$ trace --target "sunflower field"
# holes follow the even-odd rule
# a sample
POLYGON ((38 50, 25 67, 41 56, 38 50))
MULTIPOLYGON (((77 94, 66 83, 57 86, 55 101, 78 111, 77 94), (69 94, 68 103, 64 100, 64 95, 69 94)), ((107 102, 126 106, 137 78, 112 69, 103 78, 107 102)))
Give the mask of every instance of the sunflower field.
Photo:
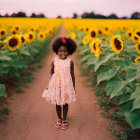
POLYGON ((121 116, 125 118, 125 119, 133 130, 140 128, 140 20, 101 20, 81 19, 75 20, 65 19, 65 26, 69 32, 68 31, 68 36, 70 36, 78 42, 80 52, 81 59, 80 64, 81 62, 83 70, 91 77, 92 81, 95 85, 95 90, 101 94, 99 95, 104 95, 116 104, 119 108, 119 112, 121 116))
POLYGON ((32 64, 36 62, 40 62, 42 58, 47 51, 49 47, 49 44, 53 36, 54 37, 58 31, 61 24, 61 19, 52 19, 32 18, 2 18, 0 20, 0 97, 7 97, 6 88, 6 84, 9 83, 14 83, 15 80, 20 78, 21 74, 25 73, 25 72, 28 67, 32 67, 32 64))

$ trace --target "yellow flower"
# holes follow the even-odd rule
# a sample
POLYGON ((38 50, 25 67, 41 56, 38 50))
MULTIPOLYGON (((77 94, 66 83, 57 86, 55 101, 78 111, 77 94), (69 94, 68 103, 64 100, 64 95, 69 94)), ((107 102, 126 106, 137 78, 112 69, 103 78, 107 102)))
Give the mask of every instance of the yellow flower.
POLYGON ((139 43, 135 45, 137 51, 140 55, 140 43, 139 43))
POLYGON ((11 34, 15 35, 16 33, 17 35, 17 31, 15 29, 11 29, 11 34))
POLYGON ((97 31, 94 29, 90 29, 89 33, 91 38, 92 39, 96 38, 97 34, 97 31))
POLYGON ((112 37, 111 40, 111 44, 110 44, 112 48, 112 50, 116 53, 120 53, 123 49, 123 41, 121 40, 121 36, 120 35, 116 35, 112 37))
POLYGON ((70 35, 72 39, 75 39, 76 38, 76 34, 73 32, 71 32, 70 35))
POLYGON ((2 37, 2 38, 7 36, 7 30, 5 28, 1 28, 3 29, 0 29, 0 37, 2 37))
POLYGON ((89 45, 91 48, 91 53, 94 53, 96 57, 99 57, 102 52, 100 46, 101 40, 99 38, 95 38, 94 41, 93 39, 89 45))
POLYGON ((23 47, 26 42, 26 38, 25 35, 21 34, 20 36, 21 40, 21 44, 23 47))
POLYGON ((38 39, 40 40, 44 40, 45 38, 45 33, 41 32, 38 34, 38 39))
POLYGON ((90 40, 90 36, 89 35, 85 35, 87 36, 84 36, 83 40, 83 44, 86 45, 88 44, 90 40))
POLYGON ((140 61, 140 56, 136 57, 138 58, 135 58, 134 62, 135 60, 135 63, 139 61, 140 61))
POLYGON ((20 26, 17 25, 13 28, 18 32, 20 31, 20 26))
POLYGON ((85 27, 84 30, 85 32, 89 32, 89 28, 87 27, 85 27))
POLYGON ((132 40, 137 43, 139 42, 140 38, 137 34, 133 34, 132 36, 132 40))
POLYGON ((8 37, 7 41, 6 41, 9 49, 12 51, 17 49, 20 48, 21 44, 21 39, 19 35, 10 35, 12 36, 8 37))
POLYGON ((100 29, 98 29, 98 33, 99 35, 103 35, 103 31, 100 29))
POLYGON ((126 36, 129 38, 131 38, 133 34, 133 31, 130 30, 126 32, 126 36))
POLYGON ((31 31, 29 32, 25 35, 25 37, 26 39, 29 44, 32 43, 32 42, 35 38, 35 33, 31 31))
POLYGON ((138 35, 140 38, 140 29, 138 29, 135 31, 136 35, 138 35))

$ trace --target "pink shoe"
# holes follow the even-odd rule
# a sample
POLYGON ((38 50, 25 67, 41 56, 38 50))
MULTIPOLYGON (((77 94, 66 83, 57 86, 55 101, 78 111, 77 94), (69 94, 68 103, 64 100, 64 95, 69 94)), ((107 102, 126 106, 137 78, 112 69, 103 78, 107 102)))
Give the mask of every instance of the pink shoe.
POLYGON ((63 130, 68 128, 67 120, 62 120, 61 129, 63 129, 63 130))
POLYGON ((62 120, 63 119, 60 119, 56 122, 55 127, 57 128, 61 128, 62 120))

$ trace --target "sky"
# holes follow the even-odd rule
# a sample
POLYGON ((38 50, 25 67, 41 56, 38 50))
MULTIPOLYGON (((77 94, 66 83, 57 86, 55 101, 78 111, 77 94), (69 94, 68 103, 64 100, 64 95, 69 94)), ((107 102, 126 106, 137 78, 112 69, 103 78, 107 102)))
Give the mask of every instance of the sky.
POLYGON ((76 14, 81 15, 85 12, 93 12, 96 14, 102 14, 106 16, 111 15, 109 14, 115 13, 118 17, 122 17, 125 16, 130 17, 132 13, 136 12, 136 11, 140 12, 140 0, 49 0, 51 1, 45 0, 0 0, 0 14, 3 15, 6 13, 10 14, 10 15, 15 12, 15 13, 20 11, 25 12, 27 16, 29 16, 34 12, 37 14, 43 13, 46 17, 50 18, 54 18, 60 15, 64 18, 67 17, 72 17, 73 13, 78 13, 76 14))

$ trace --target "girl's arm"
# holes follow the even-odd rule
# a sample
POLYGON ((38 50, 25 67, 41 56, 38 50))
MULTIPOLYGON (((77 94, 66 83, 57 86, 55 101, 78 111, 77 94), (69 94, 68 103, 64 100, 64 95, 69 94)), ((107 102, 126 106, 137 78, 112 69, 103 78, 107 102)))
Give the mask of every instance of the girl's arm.
POLYGON ((74 64, 72 60, 71 61, 71 73, 73 84, 75 90, 75 79, 74 68, 74 64))
POLYGON ((51 63, 50 73, 49 82, 54 72, 54 61, 53 59, 51 63))

